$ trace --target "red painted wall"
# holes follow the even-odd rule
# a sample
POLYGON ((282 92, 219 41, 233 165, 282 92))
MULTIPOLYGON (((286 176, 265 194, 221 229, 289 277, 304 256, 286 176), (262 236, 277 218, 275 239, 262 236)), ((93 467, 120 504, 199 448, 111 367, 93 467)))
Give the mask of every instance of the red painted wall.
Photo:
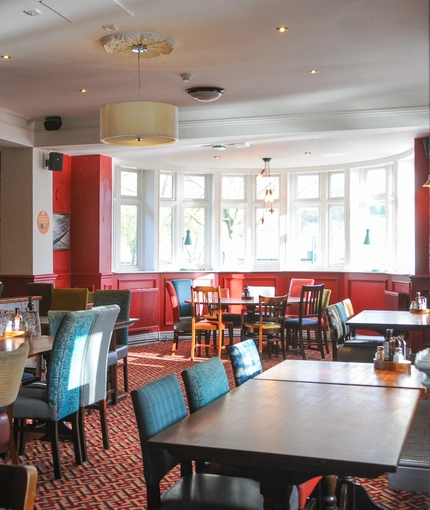
MULTIPOLYGON (((53 213, 71 214, 71 157, 67 155, 63 155, 63 170, 60 172, 57 171, 53 172, 53 213)), ((70 287, 71 271, 71 257, 72 249, 67 250, 53 250, 53 271, 57 276, 56 287, 70 287)))

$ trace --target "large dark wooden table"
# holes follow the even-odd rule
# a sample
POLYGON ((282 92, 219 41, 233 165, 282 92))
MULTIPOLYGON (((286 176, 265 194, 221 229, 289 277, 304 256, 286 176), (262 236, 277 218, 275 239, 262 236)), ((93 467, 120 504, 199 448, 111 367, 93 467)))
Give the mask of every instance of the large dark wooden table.
POLYGON ((376 477, 396 470, 402 450, 420 394, 419 390, 367 386, 253 379, 242 385, 150 439, 149 447, 166 449, 181 458, 216 462, 258 469, 262 493, 265 498, 265 509, 275 508, 276 501, 285 500, 286 483, 296 484, 317 475, 324 475, 322 509, 337 510, 335 492, 336 478, 333 474, 344 476, 376 477))
POLYGON ((269 380, 331 384, 400 388, 413 389, 418 389, 424 394, 427 390, 422 383, 424 374, 411 365, 411 374, 390 370, 375 369, 373 363, 334 362, 324 361, 300 360, 286 360, 256 376, 255 379, 262 380, 269 380))

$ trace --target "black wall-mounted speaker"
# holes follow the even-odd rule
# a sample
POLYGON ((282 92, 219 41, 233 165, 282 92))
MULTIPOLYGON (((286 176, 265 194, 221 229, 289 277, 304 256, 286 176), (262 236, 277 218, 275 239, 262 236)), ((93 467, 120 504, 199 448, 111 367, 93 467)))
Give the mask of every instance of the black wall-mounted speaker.
POLYGON ((430 137, 425 137, 427 138, 423 138, 424 151, 425 153, 426 159, 430 160, 430 150, 429 145, 430 141, 430 137))
POLYGON ((63 155, 62 153, 50 152, 48 157, 47 164, 49 170, 54 171, 62 171, 63 169, 63 155))
POLYGON ((62 122, 61 117, 57 116, 53 116, 55 117, 46 117, 46 119, 44 123, 45 130, 49 131, 58 130, 62 127, 62 122))

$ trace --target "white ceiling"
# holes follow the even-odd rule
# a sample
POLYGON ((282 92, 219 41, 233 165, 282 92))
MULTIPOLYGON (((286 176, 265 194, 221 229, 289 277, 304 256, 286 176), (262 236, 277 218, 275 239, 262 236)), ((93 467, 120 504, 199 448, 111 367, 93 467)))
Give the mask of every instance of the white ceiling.
POLYGON ((31 138, 35 146, 72 154, 102 153, 142 167, 247 169, 262 167, 261 157, 272 157, 272 168, 287 168, 336 165, 387 157, 409 151, 413 146, 413 139, 429 134, 429 2, 425 0, 212 0, 43 0, 1 0, 0 5, 0 55, 11 54, 10 61, 0 60, 0 147, 18 141, 10 122, 31 130, 31 138), (179 107, 180 141, 174 145, 156 148, 119 148, 99 143, 99 110, 105 103, 138 100, 137 60, 105 53, 99 39, 108 34, 101 26, 112 24, 120 31, 152 31, 169 35, 178 42, 170 55, 141 60, 141 99, 170 103, 179 107), (186 94, 185 88, 198 85, 223 87, 227 91, 217 102, 199 103, 186 94), (46 132, 42 126, 46 116, 61 116, 64 125, 59 131, 46 132), (212 144, 248 142, 251 147, 239 149, 231 145, 222 153, 211 149, 212 144), (36 8, 43 14, 29 17, 22 11, 36 8), (181 73, 192 74, 189 84, 181 81, 181 73), (281 34, 275 30, 280 25, 288 26, 288 32, 281 34), (319 69, 314 76, 308 72, 312 69, 319 69), (83 88, 89 89, 85 95, 78 91, 83 88))

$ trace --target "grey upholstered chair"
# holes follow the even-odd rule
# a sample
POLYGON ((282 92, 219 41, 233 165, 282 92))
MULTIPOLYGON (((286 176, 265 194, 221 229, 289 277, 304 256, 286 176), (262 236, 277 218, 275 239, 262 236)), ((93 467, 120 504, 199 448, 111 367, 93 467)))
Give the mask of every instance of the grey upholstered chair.
POLYGON ((94 307, 93 310, 98 312, 90 333, 84 358, 83 367, 79 422, 83 461, 88 459, 86 444, 84 420, 85 408, 95 408, 99 410, 103 444, 103 449, 109 449, 108 425, 107 424, 106 401, 108 358, 109 350, 113 329, 121 308, 117 305, 105 305, 107 306, 94 307))
MULTIPOLYGON (((118 366, 122 366, 123 370, 124 386, 124 391, 129 392, 128 373, 128 348, 129 328, 125 327, 116 331, 115 330, 116 346, 115 352, 109 352, 108 365, 114 373, 112 380, 113 390, 116 395, 118 393, 117 384, 117 370, 118 366)), ((94 307, 116 304, 121 308, 117 319, 130 319, 131 290, 96 290, 94 294, 94 299, 93 303, 94 307)))

